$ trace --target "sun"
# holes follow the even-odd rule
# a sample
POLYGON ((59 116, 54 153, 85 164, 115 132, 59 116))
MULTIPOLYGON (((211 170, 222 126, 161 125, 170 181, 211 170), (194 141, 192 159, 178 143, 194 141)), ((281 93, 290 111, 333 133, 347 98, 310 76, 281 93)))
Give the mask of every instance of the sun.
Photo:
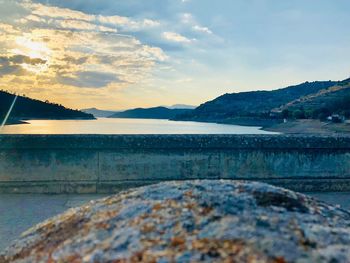
POLYGON ((51 51, 44 42, 33 41, 32 39, 25 37, 21 36, 21 37, 16 38, 16 48, 12 50, 13 53, 18 55, 22 55, 30 57, 32 59, 41 59, 46 61, 46 63, 44 64, 34 64, 36 65, 24 63, 21 66, 25 69, 32 72, 37 73, 43 72, 47 69, 49 60, 50 59, 51 51))
POLYGON ((48 58, 48 57, 51 52, 51 50, 47 47, 45 43, 41 42, 32 41, 31 39, 23 37, 18 37, 16 40, 16 44, 18 45, 20 49, 23 53, 31 58, 49 59, 48 58))

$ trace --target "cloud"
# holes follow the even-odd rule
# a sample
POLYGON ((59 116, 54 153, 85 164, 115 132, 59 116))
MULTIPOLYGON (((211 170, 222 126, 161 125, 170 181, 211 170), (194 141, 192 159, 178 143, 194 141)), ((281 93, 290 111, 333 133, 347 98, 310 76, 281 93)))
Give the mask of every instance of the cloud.
POLYGON ((190 13, 183 13, 182 15, 181 13, 180 19, 182 23, 187 24, 194 24, 195 22, 195 20, 192 14, 190 13))
POLYGON ((15 56, 7 57, 0 57, 0 62, 1 64, 5 63, 22 64, 30 64, 34 65, 38 64, 42 64, 46 63, 46 61, 42 59, 38 58, 31 58, 27 56, 21 55, 13 55, 15 56))
POLYGON ((67 85, 86 88, 101 88, 105 87, 111 83, 116 82, 121 82, 115 74, 110 73, 98 72, 91 71, 88 71, 84 72, 77 72, 73 77, 69 77, 59 76, 57 80, 60 83, 67 85))
POLYGON ((213 33, 208 27, 204 27, 197 25, 195 25, 191 28, 195 31, 197 31, 203 33, 209 34, 213 34, 213 33))
POLYGON ((65 29, 75 30, 82 31, 87 31, 106 32, 112 32, 116 33, 117 31, 117 29, 115 29, 108 27, 97 25, 92 23, 84 22, 86 21, 72 20, 63 20, 59 21, 56 21, 55 24, 56 28, 65 29))
POLYGON ((6 63, 2 63, 4 64, 0 65, 0 77, 6 75, 19 74, 21 74, 26 71, 20 66, 18 65, 13 65, 6 63))
POLYGON ((16 32, 16 31, 12 25, 3 23, 0 22, 0 31, 2 31, 2 33, 8 34, 12 34, 16 32))
POLYGON ((117 34, 118 29, 131 31, 160 26, 158 21, 150 19, 135 19, 119 16, 110 16, 94 15, 74 10, 34 3, 28 0, 19 3, 28 11, 23 13, 23 17, 14 20, 12 24, 2 22, 0 17, 0 30, 7 35, 0 36, 0 57, 1 67, 0 76, 11 75, 18 78, 1 79, 4 82, 9 80, 13 84, 14 79, 23 78, 31 78, 36 83, 57 84, 79 88, 84 87, 91 88, 124 87, 128 84, 140 83, 147 78, 155 65, 167 60, 168 56, 158 47, 146 45, 130 34, 117 34))
POLYGON ((208 27, 200 25, 195 18, 191 13, 184 13, 180 15, 180 19, 181 23, 188 25, 190 25, 192 30, 198 32, 208 34, 210 35, 213 34, 212 29, 211 31, 208 27))
POLYGON ((95 16, 78 11, 73 10, 66 8, 61 8, 53 6, 51 6, 29 2, 24 2, 23 6, 30 10, 32 15, 36 15, 40 17, 44 17, 60 19, 82 20, 83 21, 93 21, 95 18, 95 16))
POLYGON ((173 32, 164 32, 163 35, 163 37, 167 40, 174 42, 183 43, 190 43, 194 40, 189 39, 184 36, 183 36, 180 34, 173 32))
POLYGON ((137 21, 131 19, 126 17, 118 16, 99 16, 95 18, 97 22, 110 26, 119 27, 121 30, 126 31, 136 31, 144 29, 157 27, 160 26, 160 22, 150 19, 145 19, 137 21))
POLYGON ((27 72, 26 69, 26 65, 31 66, 35 66, 39 64, 45 64, 46 62, 45 60, 38 58, 31 58, 27 56, 19 55, 16 55, 12 56, 8 56, 10 57, 2 56, 0 58, 0 77, 6 75, 14 75, 24 74, 27 72))
POLYGON ((144 29, 158 27, 161 22, 150 19, 139 19, 137 20, 122 16, 110 16, 87 14, 83 12, 70 9, 44 5, 30 2, 27 2, 22 5, 32 12, 26 17, 21 19, 22 24, 27 22, 25 21, 35 22, 41 24, 46 27, 48 23, 50 27, 54 26, 55 28, 60 29, 85 30, 92 30, 106 32, 116 32, 120 30, 125 32, 142 30, 144 29))
MULTIPOLYGON (((208 50, 206 45, 215 37, 209 35, 210 29, 199 23, 191 12, 192 3, 188 5, 182 4, 180 0, 151 0, 146 3, 137 0, 123 1, 107 0, 103 3, 92 0, 73 0, 69 1, 49 0, 0 0, 8 2, 6 6, 12 10, 10 15, 6 10, 0 11, 0 57, 7 59, 0 67, 0 80, 3 87, 9 90, 22 93, 41 99, 49 99, 69 106, 87 103, 97 103, 97 99, 103 106, 110 101, 120 101, 125 94, 138 94, 155 91, 159 86, 156 80, 163 78, 175 85, 174 74, 181 79, 186 79, 181 72, 187 60, 193 59, 194 51, 201 57, 200 50, 208 50), (181 15, 185 13, 184 20, 181 22, 181 15)), ((125 103, 131 103, 129 97, 125 103)))

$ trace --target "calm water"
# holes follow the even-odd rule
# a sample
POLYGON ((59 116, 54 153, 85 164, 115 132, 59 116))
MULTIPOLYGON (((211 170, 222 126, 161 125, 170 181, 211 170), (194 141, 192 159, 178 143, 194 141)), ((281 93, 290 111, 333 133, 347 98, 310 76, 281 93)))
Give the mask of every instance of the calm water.
POLYGON ((2 133, 9 134, 277 134, 272 132, 263 131, 258 127, 251 127, 232 125, 194 122, 178 122, 165 120, 145 119, 116 119, 100 118, 96 120, 29 120, 29 124, 11 125, 5 127, 2 133))

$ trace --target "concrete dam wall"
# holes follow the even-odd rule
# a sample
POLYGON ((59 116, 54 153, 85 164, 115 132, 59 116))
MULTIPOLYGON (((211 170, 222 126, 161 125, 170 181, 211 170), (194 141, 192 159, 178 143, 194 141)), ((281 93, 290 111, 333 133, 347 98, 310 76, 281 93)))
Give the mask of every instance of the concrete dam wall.
POLYGON ((171 180, 204 179, 228 179, 261 181, 289 188, 298 191, 350 191, 350 137, 262 135, 110 135, 0 135, 0 193, 113 193, 131 187, 171 180))

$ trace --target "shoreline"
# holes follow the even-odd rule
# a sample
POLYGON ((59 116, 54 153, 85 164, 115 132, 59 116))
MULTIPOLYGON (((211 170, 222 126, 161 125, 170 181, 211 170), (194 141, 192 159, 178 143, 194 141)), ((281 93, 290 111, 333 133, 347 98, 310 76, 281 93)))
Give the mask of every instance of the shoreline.
POLYGON ((310 134, 333 135, 340 135, 342 134, 349 135, 350 131, 350 123, 347 122, 343 123, 337 123, 323 122, 319 120, 309 119, 289 120, 285 123, 281 120, 268 119, 248 118, 234 118, 236 119, 218 120, 172 120, 175 121, 190 121, 207 123, 211 123, 233 125, 245 126, 252 127, 261 127, 261 131, 276 132, 283 134, 310 134))
POLYGON ((261 127, 261 129, 264 129, 270 127, 279 123, 281 123, 281 121, 277 120, 267 119, 247 118, 235 118, 235 119, 215 120, 210 120, 196 119, 198 120, 186 119, 183 120, 179 119, 169 119, 169 121, 184 122, 188 122, 209 123, 220 124, 233 125, 251 127, 261 127))
POLYGON ((322 122, 318 120, 304 119, 306 120, 294 120, 265 127, 261 128, 265 131, 278 132, 285 134, 310 134, 333 135, 340 135, 342 134, 349 135, 350 131, 350 124, 345 122, 346 123, 334 123, 322 122))
POLYGON ((5 126, 16 125, 25 124, 29 124, 29 121, 34 120, 97 120, 97 118, 95 117, 93 118, 32 118, 14 119, 9 119, 5 124, 5 126))
POLYGON ((29 124, 28 122, 23 120, 17 119, 9 119, 11 120, 7 120, 7 123, 6 121, 5 126, 16 125, 25 124, 29 124))

